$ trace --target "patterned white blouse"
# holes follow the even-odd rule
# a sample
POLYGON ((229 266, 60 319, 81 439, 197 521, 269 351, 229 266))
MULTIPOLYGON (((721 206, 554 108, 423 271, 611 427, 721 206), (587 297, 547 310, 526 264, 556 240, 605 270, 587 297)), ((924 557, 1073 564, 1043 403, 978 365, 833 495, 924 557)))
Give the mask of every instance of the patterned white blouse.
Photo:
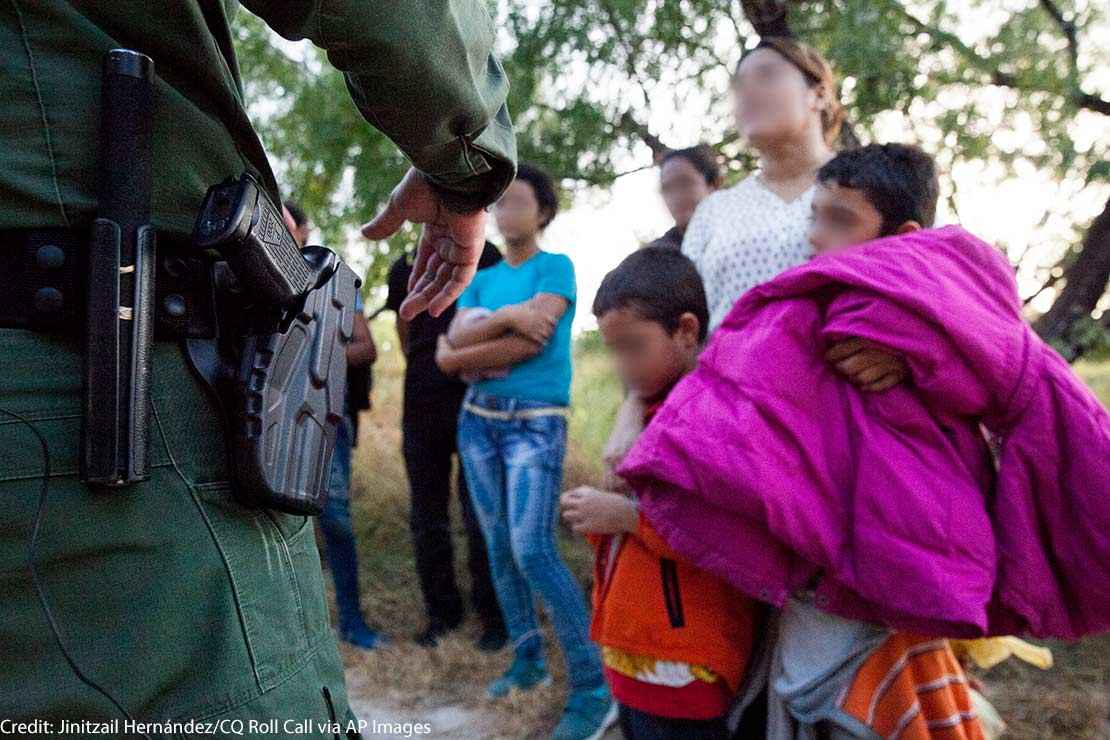
POLYGON ((788 203, 769 189, 758 175, 752 174, 731 188, 711 194, 699 204, 684 236, 682 251, 695 263, 705 285, 710 315, 709 331, 715 330, 741 295, 749 289, 806 260, 813 253, 808 239, 814 186, 788 203))

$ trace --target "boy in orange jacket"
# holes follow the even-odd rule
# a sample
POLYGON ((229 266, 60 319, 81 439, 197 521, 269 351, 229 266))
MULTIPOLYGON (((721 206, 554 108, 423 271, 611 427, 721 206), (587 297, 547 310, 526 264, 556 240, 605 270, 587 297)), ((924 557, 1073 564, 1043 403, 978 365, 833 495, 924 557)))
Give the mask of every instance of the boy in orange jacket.
MULTIPOLYGON (((586 535, 597 549, 591 638, 602 647, 604 671, 620 707, 620 725, 627 738, 727 738, 726 715, 741 682, 751 648, 757 611, 754 603, 719 579, 680 560, 638 512, 634 497, 582 486, 562 495, 563 516, 575 531, 586 535)), ((633 253, 603 280, 593 306, 604 341, 612 352, 617 371, 628 388, 644 402, 645 427, 675 384, 694 367, 707 330, 708 312, 703 286, 692 261, 675 251, 651 246, 633 253)))

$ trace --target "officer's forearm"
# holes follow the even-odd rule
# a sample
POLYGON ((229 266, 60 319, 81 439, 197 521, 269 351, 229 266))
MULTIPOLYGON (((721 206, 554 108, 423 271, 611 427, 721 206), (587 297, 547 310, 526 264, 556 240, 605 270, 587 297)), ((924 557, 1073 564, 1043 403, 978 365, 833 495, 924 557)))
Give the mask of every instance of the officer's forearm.
POLYGON ((327 51, 329 61, 346 75, 349 90, 362 115, 397 144, 440 193, 447 207, 460 211, 476 210, 494 201, 513 178, 516 154, 512 126, 505 104, 509 87, 503 69, 491 52, 495 30, 481 0, 330 0, 244 0, 244 6, 263 17, 279 34, 292 39, 308 38, 327 51))

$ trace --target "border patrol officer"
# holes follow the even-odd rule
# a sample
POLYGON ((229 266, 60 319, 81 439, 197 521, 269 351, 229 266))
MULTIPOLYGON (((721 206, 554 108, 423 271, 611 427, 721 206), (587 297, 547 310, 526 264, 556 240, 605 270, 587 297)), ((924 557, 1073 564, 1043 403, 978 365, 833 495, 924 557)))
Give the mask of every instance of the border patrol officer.
MULTIPOLYGON (((188 367, 180 338, 207 335, 217 319, 188 237, 207 186, 250 169, 279 204, 278 186, 247 115, 229 26, 236 0, 0 0, 0 400, 0 717, 50 721, 119 721, 111 735, 131 734, 123 718, 162 725, 138 729, 152 736, 174 732, 173 722, 224 722, 222 736, 235 731, 228 721, 276 722, 277 733, 338 738, 351 717, 334 637, 328 628, 319 561, 310 523, 305 517, 243 507, 231 496, 225 446, 216 405, 188 367), (81 422, 84 250, 97 205, 96 165, 102 64, 109 49, 132 48, 155 61, 151 219, 158 234, 150 479, 109 493, 82 485, 77 474, 81 422)), ((472 277, 482 248, 484 210, 513 179, 515 155, 503 70, 490 52, 494 30, 481 0, 241 0, 286 39, 310 39, 346 77, 350 93, 365 118, 396 142, 415 165, 367 231, 382 239, 407 220, 426 224, 406 314, 446 309, 472 277)))

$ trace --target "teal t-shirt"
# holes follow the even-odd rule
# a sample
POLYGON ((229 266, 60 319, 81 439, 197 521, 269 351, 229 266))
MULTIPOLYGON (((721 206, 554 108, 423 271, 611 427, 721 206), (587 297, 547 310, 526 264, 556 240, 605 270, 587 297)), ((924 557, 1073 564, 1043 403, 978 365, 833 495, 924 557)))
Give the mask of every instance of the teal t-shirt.
POLYGON ((538 355, 512 367, 506 377, 480 381, 475 386, 481 391, 496 396, 564 405, 569 405, 571 378, 571 326, 575 314, 576 298, 576 284, 573 264, 567 256, 541 250, 515 268, 506 260, 480 271, 459 299, 457 304, 460 309, 480 307, 495 311, 504 306, 524 302, 543 292, 565 297, 569 304, 549 342, 538 355))

